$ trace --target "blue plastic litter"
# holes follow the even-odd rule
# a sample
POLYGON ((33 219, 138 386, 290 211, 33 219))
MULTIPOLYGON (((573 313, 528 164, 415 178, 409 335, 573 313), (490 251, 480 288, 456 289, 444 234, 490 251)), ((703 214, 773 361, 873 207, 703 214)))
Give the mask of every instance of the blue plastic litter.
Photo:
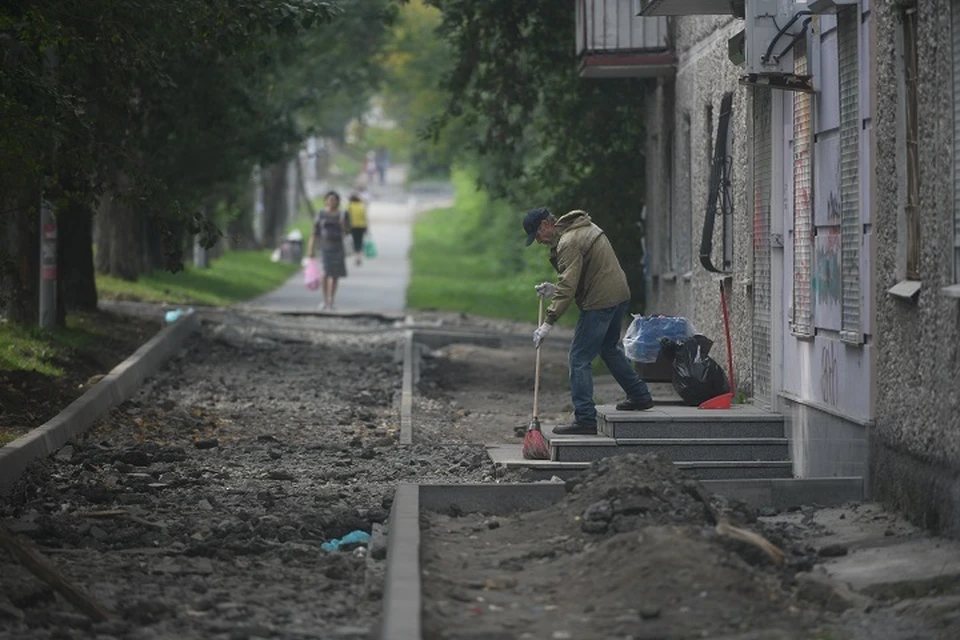
POLYGON ((186 313, 194 312, 192 307, 186 310, 179 308, 169 311, 165 313, 164 319, 167 324, 170 324, 176 321, 183 315, 186 313))
POLYGON ((333 539, 327 542, 322 543, 321 548, 326 551, 338 551, 343 545, 360 544, 366 544, 370 542, 371 538, 370 534, 361 530, 354 530, 343 537, 339 539, 333 539))
POLYGON ((693 326, 686 318, 665 316, 635 316, 623 339, 624 354, 631 360, 646 363, 652 363, 656 361, 661 349, 661 338, 667 338, 673 341, 682 341, 687 338, 693 336, 696 332, 693 326))

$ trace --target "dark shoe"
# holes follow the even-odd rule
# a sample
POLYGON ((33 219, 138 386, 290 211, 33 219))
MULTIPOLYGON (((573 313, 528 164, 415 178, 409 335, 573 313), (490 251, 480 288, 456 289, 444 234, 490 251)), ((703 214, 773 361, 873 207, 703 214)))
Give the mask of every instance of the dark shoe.
POLYGON ((585 423, 573 422, 572 424, 554 427, 553 433, 557 435, 597 435, 597 425, 594 423, 585 423))
POLYGON ((654 403, 651 398, 643 401, 628 399, 617 404, 615 408, 619 411, 638 411, 650 409, 654 407, 654 403))

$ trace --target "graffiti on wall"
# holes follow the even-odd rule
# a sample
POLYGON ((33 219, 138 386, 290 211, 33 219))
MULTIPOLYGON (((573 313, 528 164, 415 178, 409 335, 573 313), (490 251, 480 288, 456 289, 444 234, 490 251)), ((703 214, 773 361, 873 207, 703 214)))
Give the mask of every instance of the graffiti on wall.
POLYGON ((836 342, 830 341, 829 343, 821 347, 821 376, 820 380, 821 392, 821 398, 827 405, 836 406, 838 402, 839 390, 839 383, 837 367, 836 342))
MULTIPOLYGON (((827 218, 830 223, 839 225, 841 220, 841 216, 840 201, 838 193, 835 191, 831 191, 828 196, 827 201, 827 218)), ((839 166, 837 170, 839 171, 839 166)))
POLYGON ((836 330, 841 329, 842 300, 841 247, 841 235, 839 226, 818 229, 814 261, 815 267, 812 285, 815 303, 815 323, 817 327, 836 330))

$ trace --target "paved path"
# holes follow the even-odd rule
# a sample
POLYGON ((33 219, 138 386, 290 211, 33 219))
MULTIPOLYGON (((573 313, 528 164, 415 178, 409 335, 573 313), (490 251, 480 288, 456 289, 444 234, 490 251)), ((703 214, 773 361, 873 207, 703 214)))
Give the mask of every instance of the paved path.
MULTIPOLYGON (((336 301, 336 314, 374 313, 392 315, 404 314, 406 304, 406 292, 410 274, 408 255, 412 239, 412 223, 417 212, 433 206, 443 206, 439 201, 434 204, 406 192, 402 185, 405 179, 404 167, 392 167, 388 175, 388 186, 374 188, 369 214, 371 235, 377 247, 377 258, 364 259, 362 266, 356 266, 352 255, 347 258, 347 277, 340 280, 336 301)), ((250 302, 246 306, 265 310, 294 312, 319 311, 322 300, 322 292, 305 289, 302 270, 279 288, 250 302)), ((307 186, 310 196, 321 195, 327 188, 326 183, 310 181, 307 186)), ((345 202, 348 193, 338 188, 345 202)))

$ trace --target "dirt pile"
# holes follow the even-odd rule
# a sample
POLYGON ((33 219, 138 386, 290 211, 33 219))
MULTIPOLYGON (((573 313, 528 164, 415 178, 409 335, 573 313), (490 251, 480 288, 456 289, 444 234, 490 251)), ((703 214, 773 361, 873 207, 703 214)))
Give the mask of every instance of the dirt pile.
POLYGON ((431 514, 424 540, 426 638, 502 637, 507 638, 715 638, 762 630, 765 638, 790 637, 825 626, 821 612, 796 598, 789 587, 791 571, 777 567, 754 547, 718 534, 714 525, 718 515, 732 524, 749 527, 756 519, 750 508, 709 495, 665 460, 654 456, 626 456, 599 461, 568 487, 568 494, 558 503, 546 509, 493 520, 476 514, 458 518, 431 514))
MULTIPOLYGON (((569 495, 557 508, 567 512, 576 512, 580 514, 582 530, 587 533, 615 533, 633 530, 639 526, 660 525, 700 525, 713 524, 709 506, 702 500, 697 490, 698 483, 683 474, 667 459, 651 455, 643 456, 631 455, 600 460, 568 484, 569 495)), ((728 501, 704 491, 714 509, 726 513, 738 525, 756 522, 756 514, 746 504, 728 501)))

